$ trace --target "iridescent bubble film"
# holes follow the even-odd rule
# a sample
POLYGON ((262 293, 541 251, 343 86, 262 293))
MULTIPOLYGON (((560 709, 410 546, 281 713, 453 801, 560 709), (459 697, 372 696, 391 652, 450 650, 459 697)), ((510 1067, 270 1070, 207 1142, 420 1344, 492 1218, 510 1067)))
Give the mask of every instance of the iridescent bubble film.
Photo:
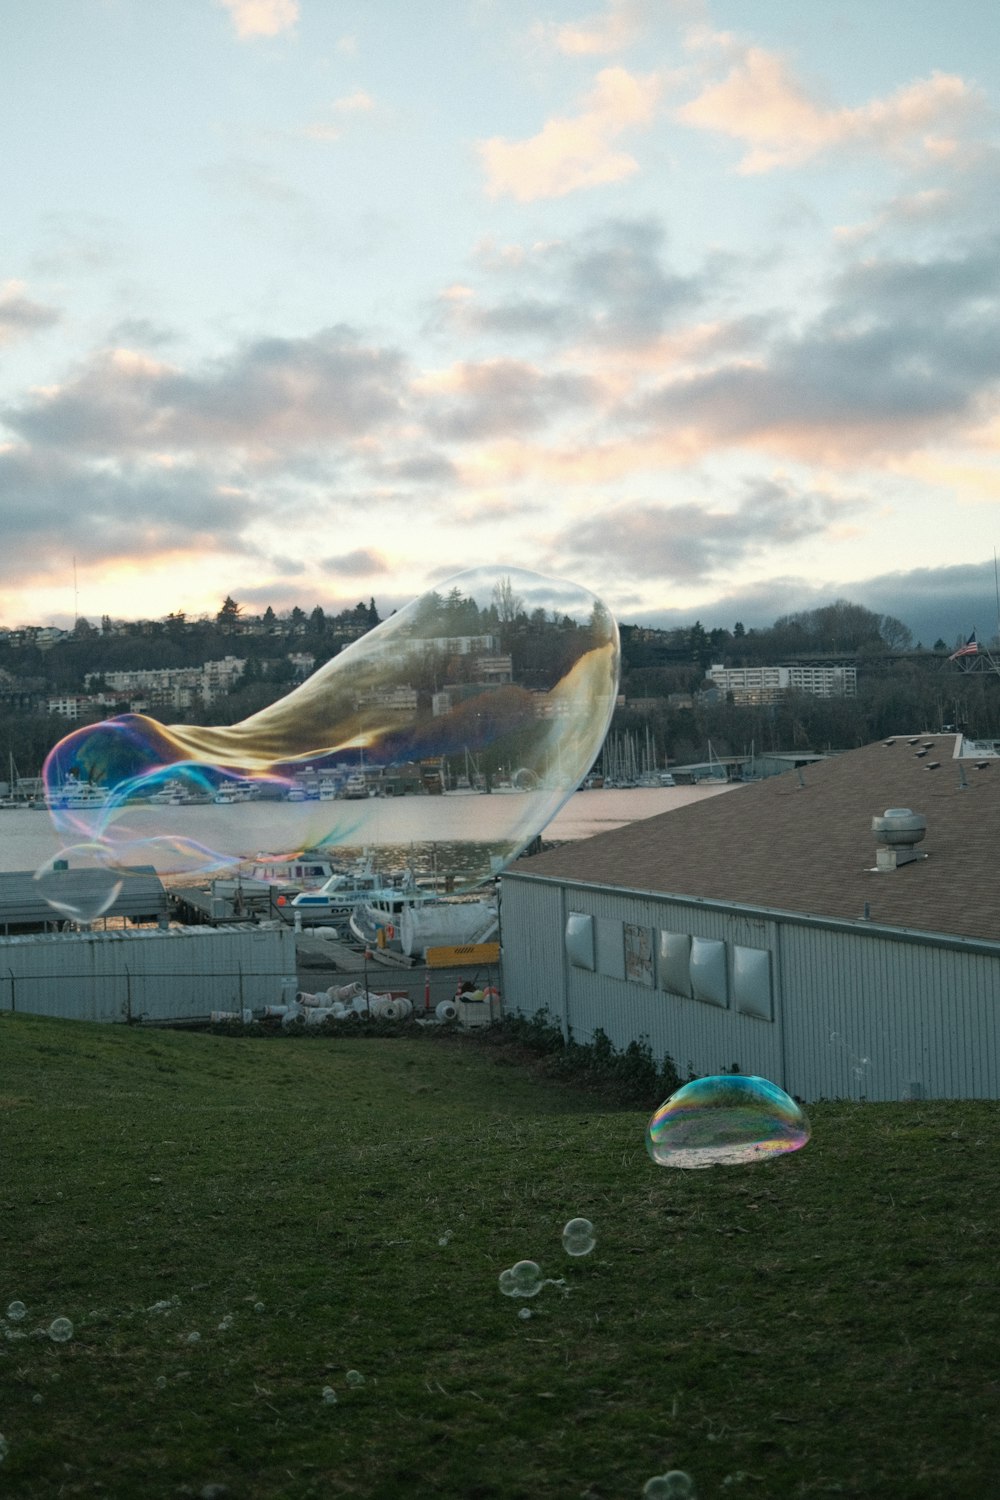
POLYGON ((114 852, 105 844, 93 840, 63 848, 36 870, 33 877, 40 893, 55 912, 66 919, 82 925, 90 924, 108 912, 121 892, 123 883, 120 875, 114 867, 114 852))
POLYGON ((587 774, 603 743, 618 691, 619 649, 616 622, 599 598, 577 585, 502 566, 482 566, 457 576, 422 595, 334 657, 286 697, 237 724, 212 727, 165 725, 133 713, 76 730, 54 746, 44 768, 47 800, 62 844, 96 843, 107 850, 112 868, 151 865, 164 876, 208 876, 264 854, 405 847, 413 874, 443 879, 455 890, 469 889, 506 865, 543 829, 587 774))
POLYGON ((714 1165, 737 1165, 761 1161, 800 1149, 810 1138, 809 1120, 793 1099, 776 1084, 756 1076, 724 1075, 697 1079, 683 1086, 656 1110, 647 1125, 646 1142, 648 1153, 657 1164, 679 1168, 702 1168, 714 1165))

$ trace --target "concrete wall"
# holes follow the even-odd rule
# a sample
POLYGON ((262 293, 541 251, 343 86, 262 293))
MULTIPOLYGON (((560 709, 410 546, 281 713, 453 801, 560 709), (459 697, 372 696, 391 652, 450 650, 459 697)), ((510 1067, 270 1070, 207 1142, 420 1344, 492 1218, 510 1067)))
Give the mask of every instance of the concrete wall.
POLYGON ((570 884, 507 873, 501 882, 505 1009, 531 1015, 543 1009, 578 1041, 587 1042, 601 1028, 618 1050, 642 1038, 658 1058, 669 1053, 682 1077, 731 1069, 770 1078, 799 1098, 846 1097, 872 1099, 1000 1097, 1000 945, 904 933, 862 922, 830 922, 761 910, 570 884), (587 931, 593 942, 593 968, 588 968, 587 931), (576 955, 567 952, 567 927, 576 955))
POLYGON ((32 935, 0 939, 0 1009, 101 1022, 206 1018, 215 1010, 259 1009, 294 995, 297 987, 294 936, 289 928, 231 927, 32 935))

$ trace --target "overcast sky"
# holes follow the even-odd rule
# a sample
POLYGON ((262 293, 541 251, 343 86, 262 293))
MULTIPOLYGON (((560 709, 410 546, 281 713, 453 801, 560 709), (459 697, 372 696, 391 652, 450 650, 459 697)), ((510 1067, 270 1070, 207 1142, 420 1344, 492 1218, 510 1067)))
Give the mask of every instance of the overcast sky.
POLYGON ((579 0, 4 0, 0 71, 0 624, 146 616, 216 611, 227 593, 249 611, 376 602, 383 613, 465 566, 500 561, 571 579, 601 594, 623 622, 753 625, 842 596, 899 616, 925 641, 996 628, 994 560, 1000 501, 1000 14, 994 0, 579 0))

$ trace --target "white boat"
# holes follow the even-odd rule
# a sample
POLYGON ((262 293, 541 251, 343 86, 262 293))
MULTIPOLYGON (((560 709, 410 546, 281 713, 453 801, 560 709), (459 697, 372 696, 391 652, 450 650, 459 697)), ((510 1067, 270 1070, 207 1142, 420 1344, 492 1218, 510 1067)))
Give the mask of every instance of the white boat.
POLYGON ((317 889, 333 876, 341 872, 328 855, 319 851, 306 849, 297 854, 285 855, 258 854, 255 859, 246 862, 243 869, 247 879, 262 881, 272 884, 297 886, 299 890, 317 889))
POLYGON ((352 913, 359 904, 371 903, 377 905, 393 900, 400 890, 399 884, 393 883, 390 877, 367 864, 356 869, 334 874, 318 889, 303 891, 290 900, 278 900, 283 919, 294 921, 298 918, 304 925, 346 925, 352 913))
POLYGON ((82 809, 96 809, 104 807, 108 799, 108 790, 85 782, 70 781, 46 797, 50 805, 77 810, 82 809))
POLYGON ((499 913, 495 901, 434 901, 405 907, 401 910, 399 932, 402 951, 408 957, 422 958, 430 947, 477 944, 495 940, 499 930, 499 913))

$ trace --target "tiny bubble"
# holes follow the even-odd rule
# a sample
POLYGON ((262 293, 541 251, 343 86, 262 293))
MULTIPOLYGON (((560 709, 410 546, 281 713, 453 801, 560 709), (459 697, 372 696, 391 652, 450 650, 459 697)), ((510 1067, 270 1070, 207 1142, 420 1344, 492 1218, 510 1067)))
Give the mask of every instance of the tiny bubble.
POLYGON ((254 1305, 254 1312, 259 1314, 265 1312, 265 1303, 257 1301, 254 1305))
POLYGON ((165 1389, 167 1385, 167 1377, 161 1375, 156 1378, 154 1384, 156 1389, 161 1390, 165 1389))
POLYGON ((329 1386, 324 1386, 321 1393, 324 1404, 337 1404, 337 1398, 335 1390, 329 1386))
POLYGON ((188 1334, 186 1341, 189 1344, 195 1344, 200 1342, 201 1336, 199 1331, 193 1331, 188 1334))
POLYGON ((346 1372, 346 1381, 349 1386, 358 1387, 365 1385, 365 1377, 359 1371, 351 1369, 346 1372))
POLYGON ((518 1312, 519 1319, 528 1320, 532 1317, 532 1309, 523 1306, 518 1312))
POLYGON ((72 1322, 68 1318, 62 1317, 56 1317, 49 1326, 48 1335, 51 1340, 59 1343, 69 1341, 73 1336, 74 1331, 72 1322))
POLYGON ((7 1312, 7 1317, 13 1321, 22 1321, 28 1312, 25 1304, 19 1300, 15 1300, 8 1305, 7 1312))
POLYGON ((41 1393, 35 1393, 32 1397, 32 1402, 35 1404, 42 1404, 43 1400, 41 1393))

